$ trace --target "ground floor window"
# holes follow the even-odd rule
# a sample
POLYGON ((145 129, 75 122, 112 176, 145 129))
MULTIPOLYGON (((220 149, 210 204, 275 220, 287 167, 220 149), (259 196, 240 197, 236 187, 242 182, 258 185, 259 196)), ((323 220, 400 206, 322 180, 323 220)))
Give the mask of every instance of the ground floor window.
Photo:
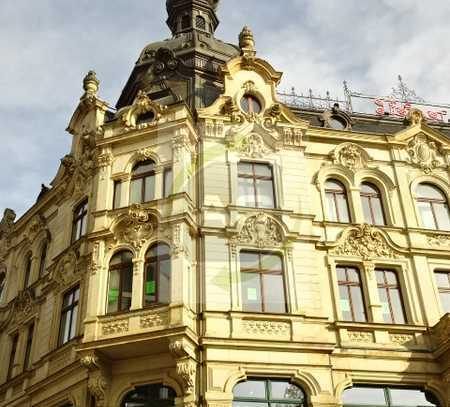
POLYGON ((120 407, 168 407, 175 406, 175 402, 176 394, 174 390, 161 384, 151 384, 153 385, 139 386, 136 389, 128 393, 125 397, 120 407))
POLYGON ((408 388, 375 387, 365 386, 356 386, 343 392, 343 406, 358 406, 367 405, 379 407, 406 407, 439 406, 439 404, 435 396, 431 393, 420 389, 408 388))
POLYGON ((237 384, 234 388, 233 392, 234 396, 233 407, 301 407, 306 406, 306 398, 305 394, 301 388, 287 381, 265 379, 261 378, 257 379, 255 378, 237 384))

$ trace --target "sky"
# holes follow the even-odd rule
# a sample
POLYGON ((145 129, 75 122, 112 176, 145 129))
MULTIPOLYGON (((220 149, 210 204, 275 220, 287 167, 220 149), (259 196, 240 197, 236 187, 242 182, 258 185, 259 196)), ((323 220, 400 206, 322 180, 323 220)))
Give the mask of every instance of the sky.
MULTIPOLYGON (((82 79, 90 69, 94 69, 100 81, 100 97, 114 106, 138 56, 146 44, 170 37, 164 0, 0 0, 0 119, 2 126, 0 133, 0 211, 12 207, 20 217, 35 201, 42 183, 49 184, 55 175, 62 157, 70 151, 71 137, 65 130, 82 94, 82 79)), ((265 59, 285 75, 278 89, 288 91, 294 86, 299 93, 313 89, 315 94, 324 94, 328 90, 334 95, 343 97, 342 81, 347 80, 351 90, 386 96, 397 83, 398 74, 420 96, 430 101, 450 103, 450 0, 289 0, 221 0, 218 13, 221 23, 216 33, 217 37, 227 42, 237 43, 238 35, 244 25, 250 26, 254 32, 258 56, 265 59)))

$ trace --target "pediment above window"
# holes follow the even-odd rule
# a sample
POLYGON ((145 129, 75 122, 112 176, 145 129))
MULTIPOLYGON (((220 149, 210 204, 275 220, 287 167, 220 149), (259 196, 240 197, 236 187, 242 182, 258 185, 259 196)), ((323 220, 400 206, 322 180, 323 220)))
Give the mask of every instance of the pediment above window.
POLYGON ((140 91, 136 97, 132 105, 123 108, 118 111, 117 115, 120 121, 127 131, 149 127, 156 125, 164 113, 167 107, 154 102, 149 98, 145 92, 140 91))

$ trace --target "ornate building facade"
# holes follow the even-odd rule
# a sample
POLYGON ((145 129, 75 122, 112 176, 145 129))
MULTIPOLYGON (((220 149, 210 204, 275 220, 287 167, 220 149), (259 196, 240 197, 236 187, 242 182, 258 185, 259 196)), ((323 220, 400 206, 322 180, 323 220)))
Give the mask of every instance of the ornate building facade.
POLYGON ((84 93, 67 129, 73 137, 72 151, 64 157, 49 190, 43 190, 35 205, 16 221, 14 212, 6 209, 0 231, 0 406, 91 407, 199 406, 222 407, 379 405, 383 406, 450 406, 450 125, 427 122, 422 111, 411 108, 406 119, 349 114, 336 105, 326 110, 290 108, 279 101, 276 90, 282 75, 257 55, 252 31, 244 27, 237 47, 215 39, 218 0, 167 0, 171 39, 145 46, 115 108, 99 98, 99 81, 92 71, 83 80, 84 93))

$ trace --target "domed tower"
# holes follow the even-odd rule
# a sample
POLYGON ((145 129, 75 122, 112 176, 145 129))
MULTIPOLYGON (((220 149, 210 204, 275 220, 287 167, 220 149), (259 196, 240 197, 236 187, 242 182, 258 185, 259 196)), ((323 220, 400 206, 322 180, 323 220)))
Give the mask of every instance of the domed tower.
POLYGON ((166 4, 168 15, 167 23, 172 33, 172 38, 162 41, 149 44, 144 48, 118 101, 117 109, 131 104, 139 91, 143 91, 148 94, 151 99, 165 105, 184 101, 193 111, 197 108, 207 106, 213 102, 220 93, 221 87, 218 72, 220 66, 239 53, 239 48, 233 45, 225 43, 215 38, 214 34, 219 22, 216 13, 219 0, 167 0, 166 4))

